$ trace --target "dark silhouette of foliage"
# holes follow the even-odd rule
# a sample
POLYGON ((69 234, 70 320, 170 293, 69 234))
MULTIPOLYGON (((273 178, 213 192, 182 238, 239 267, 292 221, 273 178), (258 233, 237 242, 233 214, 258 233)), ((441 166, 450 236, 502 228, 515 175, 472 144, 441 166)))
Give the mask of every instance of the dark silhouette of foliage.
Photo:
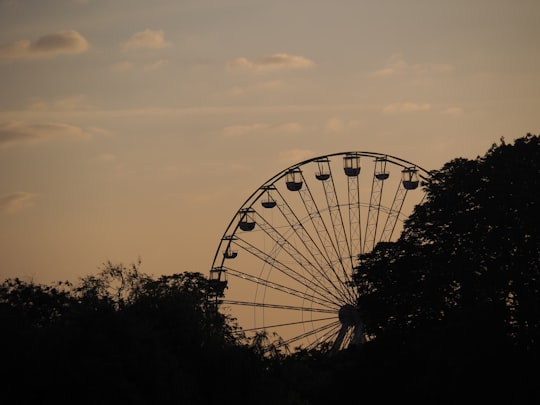
POLYGON ((491 319, 490 327, 525 347, 535 344, 540 333, 540 221, 535 213, 540 204, 540 142, 538 136, 528 135, 511 145, 501 141, 501 145, 493 145, 485 155, 474 160, 455 159, 433 173, 424 185, 427 195, 426 201, 417 207, 407 222, 403 233, 398 242, 379 244, 372 253, 363 256, 355 277, 362 294, 359 304, 365 313, 367 327, 374 335, 393 328, 401 330, 418 327, 476 311, 491 319))
MULTIPOLYGON (((485 155, 472 160, 460 158, 450 161, 439 170, 433 171, 423 185, 427 198, 411 215, 399 240, 393 243, 379 243, 371 253, 362 256, 354 277, 361 295, 358 303, 368 332, 377 337, 377 342, 402 342, 414 355, 414 361, 427 361, 432 373, 426 374, 431 388, 448 389, 453 382, 454 390, 462 391, 466 385, 477 395, 483 394, 499 401, 519 387, 520 403, 531 403, 538 400, 538 390, 531 390, 529 383, 540 376, 538 370, 540 327, 540 222, 536 213, 540 205, 540 140, 538 136, 528 134, 511 144, 501 142, 492 146, 485 155), (431 359, 437 359, 446 367, 441 369, 431 359)), ((451 403, 462 403, 463 399, 455 397, 451 403)), ((401 353, 397 359, 407 358, 401 353)), ((413 376, 421 371, 414 369, 413 376)))
POLYGON ((8 374, 2 396, 16 403, 29 403, 53 398, 55 403, 108 403, 153 404, 185 403, 189 404, 216 403, 226 396, 231 396, 239 380, 252 383, 245 389, 245 395, 253 395, 261 365, 253 351, 237 341, 235 322, 216 312, 206 301, 207 278, 198 273, 184 273, 154 278, 139 271, 139 263, 129 266, 106 263, 99 275, 83 278, 79 285, 61 284, 49 287, 19 280, 6 280, 0 287, 0 320, 6 346, 10 348, 3 360, 3 365, 8 374), (19 388, 25 382, 31 385, 26 389, 19 388))

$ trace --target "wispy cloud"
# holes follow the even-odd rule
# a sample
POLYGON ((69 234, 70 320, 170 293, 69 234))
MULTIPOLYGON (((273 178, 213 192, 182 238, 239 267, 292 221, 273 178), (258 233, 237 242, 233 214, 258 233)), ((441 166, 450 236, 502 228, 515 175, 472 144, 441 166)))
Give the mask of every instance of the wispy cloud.
POLYGON ((168 61, 166 60, 158 60, 158 61, 151 63, 148 64, 143 67, 143 71, 153 71, 159 69, 164 66, 168 64, 168 61))
POLYGON ((158 49, 167 47, 172 45, 171 43, 165 40, 164 33, 162 30, 156 30, 146 29, 146 30, 138 32, 132 35, 129 40, 121 45, 121 46, 124 51, 128 51, 145 48, 158 49))
POLYGON ((11 213, 20 211, 31 207, 34 203, 36 195, 31 193, 25 192, 14 192, 0 196, 0 213, 11 213))
POLYGON ((6 44, 0 46, 0 59, 31 59, 48 58, 64 54, 79 54, 85 52, 88 48, 88 42, 81 34, 73 30, 68 30, 42 36, 33 42, 29 40, 21 40, 6 44))
POLYGON ((265 92, 281 90, 286 88, 285 82, 281 80, 273 80, 271 81, 266 81, 249 86, 244 87, 236 86, 232 88, 228 91, 227 95, 235 97, 241 97, 255 93, 261 92, 265 92))
POLYGON ((312 68, 315 64, 314 62, 302 56, 292 55, 284 53, 277 53, 272 55, 258 57, 252 60, 250 60, 244 57, 239 57, 231 60, 226 63, 226 68, 233 71, 242 71, 263 72, 279 70, 294 69, 303 69, 312 68))
POLYGON ((360 123, 356 120, 344 120, 337 118, 331 118, 325 123, 324 128, 325 133, 341 133, 351 129, 357 128, 360 123))
POLYGON ((287 134, 295 134, 302 133, 305 129, 303 125, 297 122, 288 122, 276 126, 273 128, 275 132, 287 134))
POLYGON ((234 125, 228 126, 223 129, 223 135, 226 137, 239 137, 248 135, 259 132, 269 128, 269 124, 259 123, 247 125, 234 125))
POLYGON ((447 64, 412 64, 406 61, 400 54, 396 55, 393 55, 385 65, 379 69, 375 71, 374 75, 380 77, 391 77, 405 75, 411 75, 423 76, 429 74, 438 74, 450 72, 454 70, 454 66, 447 64))
POLYGON ((442 111, 443 114, 454 116, 459 116, 463 114, 464 112, 464 110, 460 107, 449 107, 442 111))
POLYGON ((314 156, 314 152, 309 149, 289 149, 291 150, 286 150, 279 153, 279 158, 282 162, 286 163, 291 164, 297 163, 308 159, 314 156))
POLYGON ((121 73, 126 72, 133 69, 134 67, 133 63, 132 63, 128 61, 123 61, 115 63, 111 66, 111 71, 117 73, 121 73))
POLYGON ((230 138, 256 135, 264 132, 265 134, 272 131, 272 134, 286 134, 288 135, 302 133, 305 129, 299 122, 287 122, 276 125, 272 125, 264 123, 258 123, 246 125, 236 125, 228 126, 223 129, 223 135, 230 138))
POLYGON ((91 135, 91 131, 86 131, 79 127, 63 123, 46 123, 30 124, 18 121, 10 121, 6 122, 0 122, 0 148, 18 145, 38 143, 60 138, 67 139, 88 139, 91 135))
POLYGON ((163 59, 162 59, 143 65, 139 65, 129 61, 121 61, 114 64, 110 66, 109 70, 114 73, 124 73, 130 71, 135 71, 150 72, 158 70, 167 65, 170 61, 163 59))
POLYGON ((116 155, 111 153, 103 153, 97 157, 97 160, 102 161, 109 162, 113 162, 118 160, 116 159, 118 159, 116 155))
POLYGON ((34 111, 64 111, 87 110, 95 108, 86 102, 86 95, 81 94, 59 99, 48 101, 38 99, 31 102, 28 109, 34 111))
POLYGON ((428 111, 431 109, 431 105, 427 103, 421 104, 410 102, 401 102, 399 103, 394 103, 386 105, 382 110, 386 113, 396 113, 407 112, 428 111))

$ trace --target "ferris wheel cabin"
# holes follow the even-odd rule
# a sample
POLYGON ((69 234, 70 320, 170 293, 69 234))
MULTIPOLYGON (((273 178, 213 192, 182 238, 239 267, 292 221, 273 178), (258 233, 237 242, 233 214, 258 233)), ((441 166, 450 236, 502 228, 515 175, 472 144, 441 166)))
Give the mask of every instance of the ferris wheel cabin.
POLYGON ((414 167, 409 167, 411 168, 406 168, 402 170, 402 181, 403 185, 406 190, 413 190, 417 188, 419 184, 418 174, 418 170, 414 167))
POLYGON ((344 171, 346 175, 350 177, 354 177, 358 176, 361 170, 360 159, 360 155, 355 153, 351 153, 343 156, 343 161, 344 171))
POLYGON ((302 173, 300 169, 299 168, 295 168, 288 171, 286 175, 286 185, 288 190, 293 191, 299 191, 302 187, 303 183, 302 178, 302 173))
POLYGON ((389 178, 389 173, 386 169, 387 159, 386 157, 377 157, 375 160, 375 178, 378 180, 385 180, 389 178))
POLYGON ((239 211, 240 219, 239 224, 239 228, 244 231, 251 231, 255 228, 254 209, 250 208, 246 208, 239 211))
POLYGON ((274 187, 267 186, 263 188, 266 190, 266 197, 261 200, 261 203, 262 207, 269 209, 270 208, 274 208, 277 204, 277 203, 271 194, 271 190, 275 189, 275 187, 274 187))
POLYGON ((329 179, 331 175, 328 167, 329 163, 329 159, 327 158, 323 158, 325 159, 320 159, 316 160, 318 166, 318 170, 315 175, 316 179, 321 181, 325 181, 329 179))

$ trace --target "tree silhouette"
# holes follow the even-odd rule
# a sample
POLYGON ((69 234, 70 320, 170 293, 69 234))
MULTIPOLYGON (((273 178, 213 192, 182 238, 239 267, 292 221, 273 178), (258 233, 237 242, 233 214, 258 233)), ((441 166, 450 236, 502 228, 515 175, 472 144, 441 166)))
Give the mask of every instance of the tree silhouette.
POLYGON ((426 201, 417 207, 406 223, 403 234, 396 243, 380 243, 373 252, 363 256, 355 277, 362 295, 359 304, 367 316, 367 329, 376 334, 389 328, 413 328, 454 315, 474 311, 483 311, 483 317, 489 316, 506 335, 525 347, 534 343, 540 333, 540 221, 535 213, 540 204, 540 142, 538 137, 529 134, 510 145, 502 140, 500 145, 493 145, 485 155, 474 160, 456 159, 444 165, 442 169, 433 172, 424 185, 426 192, 426 201))
POLYGON ((522 401, 538 400, 538 395, 527 383, 540 375, 537 370, 540 329, 540 221, 536 212, 540 206, 540 141, 538 136, 528 134, 511 144, 501 142, 492 146, 485 155, 472 160, 460 158, 451 161, 432 173, 423 185, 426 191, 426 200, 417 207, 406 223, 400 239, 393 243, 379 243, 371 253, 362 256, 354 277, 360 293, 359 306, 368 332, 379 337, 386 347, 405 342, 409 354, 396 354, 396 358, 406 359, 431 371, 428 375, 416 368, 409 370, 415 375, 423 375, 428 380, 436 378, 431 388, 444 381, 443 389, 453 384, 459 393, 466 386, 474 386, 476 395, 486 395, 501 400, 513 390, 518 391, 522 401), (508 389, 501 394, 496 391, 497 384, 508 389), (432 362, 437 358, 443 369, 432 362))
POLYGON ((7 374, 3 380, 2 398, 9 403, 27 403, 50 400, 58 404, 75 402, 83 403, 177 404, 217 403, 224 398, 238 396, 236 381, 241 380, 251 383, 244 391, 246 395, 253 395, 261 368, 256 355, 247 347, 237 342, 235 322, 214 311, 205 298, 209 281, 201 274, 188 272, 155 278, 140 272, 140 262, 127 266, 107 262, 97 275, 85 277, 76 285, 61 283, 51 286, 44 286, 19 280, 7 280, 0 284, 0 319, 5 347, 9 349, 3 357, 3 366, 7 374), (21 382, 29 383, 29 389, 22 389, 21 382), (212 380, 212 389, 208 389, 208 382, 212 380), (214 371, 216 379, 209 378, 214 371))

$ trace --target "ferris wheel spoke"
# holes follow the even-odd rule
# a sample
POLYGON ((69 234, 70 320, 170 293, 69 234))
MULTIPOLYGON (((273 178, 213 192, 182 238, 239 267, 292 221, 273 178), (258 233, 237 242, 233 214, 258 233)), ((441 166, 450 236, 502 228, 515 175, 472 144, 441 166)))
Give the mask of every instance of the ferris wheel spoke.
POLYGON ((331 343, 333 344, 342 327, 341 323, 339 322, 335 322, 331 324, 328 324, 324 331, 320 331, 317 337, 318 339, 318 343, 331 343))
POLYGON ((333 332, 339 329, 339 321, 330 324, 292 337, 284 341, 277 333, 278 340, 270 343, 265 348, 265 352, 269 352, 273 350, 278 349, 284 348, 288 351, 292 343, 299 342, 307 342, 307 344, 304 348, 308 350, 316 347, 319 343, 323 343, 318 335, 319 334, 329 328, 331 331, 330 333, 326 332, 324 336, 331 336, 336 334, 338 332, 333 332), (312 343, 310 341, 313 339, 312 343))
POLYGON ((253 307, 275 309, 291 311, 300 311, 308 313, 319 313, 336 314, 336 309, 321 308, 317 308, 306 306, 283 305, 281 304, 273 304, 261 302, 244 301, 230 300, 222 300, 222 303, 232 305, 253 307))
POLYGON ((329 232, 327 226, 322 217, 316 202, 310 189, 309 182, 307 182, 302 173, 302 177, 306 187, 299 190, 299 193, 307 214, 316 232, 321 245, 329 263, 334 263, 339 262, 339 252, 333 241, 329 232))
MULTIPOLYGON (((268 324, 264 327, 270 329, 276 328, 301 325, 308 324, 312 324, 312 323, 332 321, 332 325, 338 323, 335 316, 330 317, 320 318, 316 319, 304 320, 292 322, 273 324, 268 324)), ((252 328, 248 329, 243 329, 242 332, 248 332, 259 331, 263 328, 252 328)))
POLYGON ((316 230, 320 242, 323 247, 326 254, 331 260, 330 268, 336 280, 339 280, 343 291, 350 294, 350 288, 347 287, 346 282, 350 281, 342 259, 343 257, 333 238, 334 235, 331 234, 326 223, 321 216, 321 212, 314 199, 308 182, 304 179, 306 185, 305 189, 299 190, 300 195, 311 222, 316 230), (336 264, 341 270, 341 274, 338 275, 336 264))
MULTIPOLYGON (((311 252, 306 249, 305 241, 301 240, 304 248, 300 249, 297 245, 292 243, 291 235, 287 235, 281 231, 282 227, 279 229, 273 225, 264 216, 258 215, 259 221, 257 222, 262 231, 275 242, 274 249, 283 250, 303 268, 311 269, 310 274, 317 274, 322 275, 324 267, 322 263, 318 262, 311 252), (311 258, 306 257, 311 255, 311 258)), ((285 228, 288 231, 292 230, 289 228, 285 228)), ((273 253, 278 253, 278 251, 274 251, 273 253)))
MULTIPOLYGON (((277 205, 281 213, 300 242, 304 245, 305 249, 311 256, 315 262, 323 265, 318 274, 331 284, 336 291, 340 291, 341 295, 348 295, 351 289, 345 285, 346 278, 338 276, 334 268, 334 264, 330 262, 326 255, 322 252, 319 246, 304 225, 304 224, 292 210, 283 195, 277 189, 277 193, 283 203, 277 205)), ((314 213, 312 212, 307 214, 313 221, 318 222, 323 221, 320 217, 320 213, 314 213), (320 220, 314 221, 317 216, 320 220)), ((326 229, 326 236, 328 234, 326 229)))
MULTIPOLYGON (((335 311, 335 308, 339 308, 339 304, 335 302, 328 300, 328 298, 323 295, 311 296, 305 294, 298 290, 280 284, 274 283, 240 271, 233 268, 225 268, 228 275, 243 279, 277 291, 279 291, 298 298, 309 301, 322 306, 334 308, 333 311, 335 311)), ((310 288, 309 284, 303 284, 306 288, 310 288)))
POLYGON ((307 229, 302 221, 292 209, 284 195, 278 190, 275 191, 280 198, 281 204, 278 204, 278 209, 288 224, 290 228, 305 247, 315 261, 316 262, 321 264, 321 270, 331 266, 331 262, 328 258, 328 256, 323 253, 311 234, 307 229))
POLYGON ((360 211, 360 197, 359 186, 357 177, 350 176, 348 179, 348 198, 349 220, 350 250, 354 259, 361 253, 361 244, 360 211))
MULTIPOLYGON (((324 300, 330 301, 329 298, 333 294, 329 294, 328 287, 312 275, 309 279, 305 276, 305 272, 300 272, 278 260, 276 255, 270 254, 267 253, 256 246, 241 238, 237 237, 234 242, 235 246, 247 252, 266 264, 271 268, 276 270, 294 283, 316 292, 319 297, 324 300)), ((334 296, 335 301, 340 297, 334 296)))
POLYGON ((300 334, 283 341, 279 346, 290 346, 292 343, 306 339, 309 341, 310 337, 315 337, 315 345, 321 341, 320 333, 327 332, 321 336, 331 336, 336 333, 333 331, 339 330, 340 326, 339 320, 334 322, 330 323, 300 334))
POLYGON ((341 300, 345 299, 346 293, 336 285, 335 281, 329 278, 329 274, 309 260, 306 257, 296 246, 292 244, 290 238, 285 237, 280 231, 269 223, 263 216, 257 217, 262 220, 258 223, 260 227, 276 244, 276 248, 278 247, 284 251, 299 265, 301 269, 308 273, 310 277, 310 281, 324 290, 335 298, 341 300))
POLYGON ((386 157, 377 157, 375 160, 375 164, 373 167, 373 173, 370 200, 368 210, 364 240, 363 252, 371 251, 374 248, 378 230, 377 228, 379 220, 379 216, 381 211, 381 203, 383 192, 384 181, 389 177, 389 173, 386 170, 386 166, 387 162, 386 157))
POLYGON ((385 221, 384 227, 380 237, 379 241, 387 241, 391 240, 393 234, 399 218, 405 199, 408 190, 404 187, 401 181, 398 185, 394 195, 393 201, 385 221))
POLYGON ((325 158, 317 161, 319 171, 315 177, 322 183, 325 197, 326 204, 330 217, 334 234, 335 245, 337 249, 337 253, 343 273, 344 279, 349 280, 350 276, 345 267, 344 259, 347 258, 348 262, 348 268, 352 269, 354 265, 350 249, 350 245, 345 228, 345 224, 342 213, 331 167, 329 158, 325 158))

